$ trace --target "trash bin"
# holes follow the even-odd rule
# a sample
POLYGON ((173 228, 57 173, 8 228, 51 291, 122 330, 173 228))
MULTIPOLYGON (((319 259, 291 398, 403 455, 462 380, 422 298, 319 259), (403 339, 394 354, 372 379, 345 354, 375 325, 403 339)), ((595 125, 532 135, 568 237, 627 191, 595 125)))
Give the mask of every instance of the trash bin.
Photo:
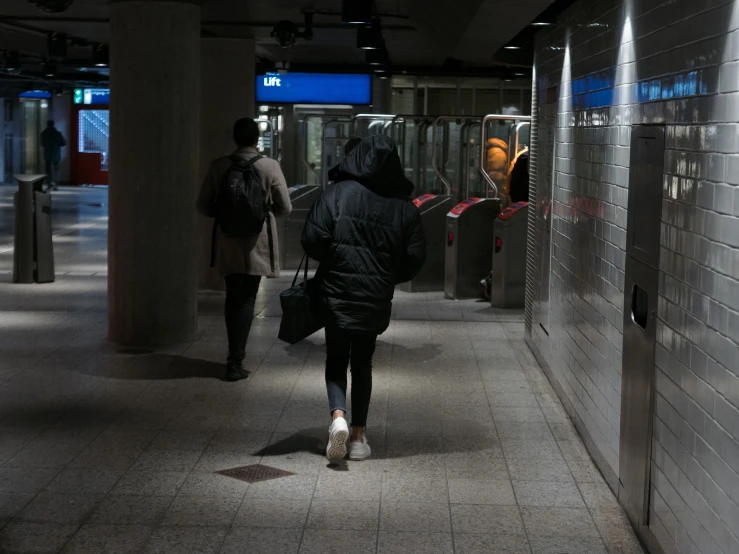
POLYGON ((518 202, 502 211, 496 219, 494 225, 494 241, 491 283, 491 306, 498 308, 523 308, 525 303, 526 268, 528 222, 529 206, 527 202, 518 202))
POLYGON ((17 283, 38 283, 53 282, 55 278, 52 237, 51 232, 51 195, 42 192, 42 184, 47 175, 15 175, 18 185, 18 191, 14 196, 15 220, 13 281, 17 283))

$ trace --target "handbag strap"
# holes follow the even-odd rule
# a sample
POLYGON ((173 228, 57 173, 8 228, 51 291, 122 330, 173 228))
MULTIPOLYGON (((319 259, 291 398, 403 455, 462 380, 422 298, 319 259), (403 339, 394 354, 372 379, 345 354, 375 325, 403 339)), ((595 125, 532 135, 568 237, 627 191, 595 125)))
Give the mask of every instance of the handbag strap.
POLYGON ((298 276, 303 265, 303 262, 305 262, 304 275, 304 284, 308 279, 308 258, 306 254, 304 254, 303 258, 302 258, 293 280, 292 285, 293 286, 296 284, 298 276))

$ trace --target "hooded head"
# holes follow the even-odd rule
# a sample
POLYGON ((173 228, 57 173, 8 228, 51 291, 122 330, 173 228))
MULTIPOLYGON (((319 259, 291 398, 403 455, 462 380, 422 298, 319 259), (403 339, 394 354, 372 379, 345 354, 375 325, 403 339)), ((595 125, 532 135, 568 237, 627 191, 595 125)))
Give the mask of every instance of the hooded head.
POLYGON ((395 143, 389 138, 383 135, 371 135, 360 142, 343 158, 339 164, 330 170, 329 177, 334 182, 353 180, 376 192, 383 194, 401 194, 407 196, 413 191, 413 184, 406 178, 395 143))

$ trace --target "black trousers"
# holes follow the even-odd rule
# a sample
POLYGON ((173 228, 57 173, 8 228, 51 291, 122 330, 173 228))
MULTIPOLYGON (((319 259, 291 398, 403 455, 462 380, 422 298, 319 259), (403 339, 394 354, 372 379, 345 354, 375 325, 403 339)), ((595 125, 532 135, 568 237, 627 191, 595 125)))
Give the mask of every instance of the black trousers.
POLYGON ((327 352, 325 378, 331 413, 338 409, 346 412, 347 368, 351 364, 352 385, 351 389, 352 411, 352 425, 356 427, 366 427, 367 418, 372 389, 372 360, 376 345, 377 334, 353 333, 336 328, 326 327, 326 346, 327 352))
POLYGON ((225 314, 225 320, 227 331, 229 352, 228 357, 228 364, 242 364, 245 357, 245 350, 253 319, 256 297, 262 277, 243 274, 232 274, 225 277, 226 289, 225 314))

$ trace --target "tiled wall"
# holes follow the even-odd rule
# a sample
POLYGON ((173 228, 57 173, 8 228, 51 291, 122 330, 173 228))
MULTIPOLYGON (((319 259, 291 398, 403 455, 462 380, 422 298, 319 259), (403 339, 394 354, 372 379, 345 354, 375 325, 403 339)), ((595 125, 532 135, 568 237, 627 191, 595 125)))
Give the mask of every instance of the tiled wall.
POLYGON ((531 241, 537 250, 529 255, 527 323, 533 345, 607 480, 615 490, 618 482, 623 301, 631 125, 664 123, 666 135, 665 168, 661 233, 650 532, 665 553, 739 553, 739 239, 739 0, 579 0, 561 17, 556 26, 538 32, 535 71, 537 135, 531 197, 536 200, 531 241))

